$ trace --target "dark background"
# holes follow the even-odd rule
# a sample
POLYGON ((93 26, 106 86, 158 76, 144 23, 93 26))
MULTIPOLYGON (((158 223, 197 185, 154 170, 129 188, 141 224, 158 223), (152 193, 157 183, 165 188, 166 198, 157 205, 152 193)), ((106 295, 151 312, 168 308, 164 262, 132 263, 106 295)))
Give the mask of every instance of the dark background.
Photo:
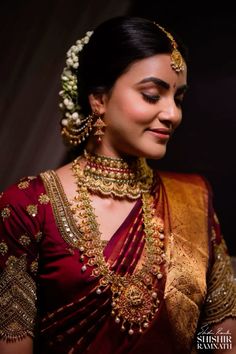
POLYGON ((235 187, 236 173, 235 151, 236 115, 235 111, 236 97, 236 26, 235 13, 230 4, 224 1, 224 6, 214 4, 208 12, 202 2, 190 2, 187 6, 180 2, 164 4, 163 1, 140 0, 127 1, 123 0, 97 1, 54 0, 48 1, 14 0, 0 4, 0 136, 0 191, 23 176, 36 174, 46 169, 58 167, 66 159, 66 150, 61 141, 59 127, 60 113, 58 107, 58 92, 60 88, 60 75, 64 65, 65 53, 75 40, 104 20, 117 15, 128 14, 140 16, 155 20, 181 38, 189 50, 189 74, 188 81, 190 88, 185 99, 183 122, 169 145, 166 157, 158 163, 159 168, 181 172, 201 173, 210 181, 214 195, 214 205, 231 255, 236 255, 236 245, 234 228, 236 191, 235 187))

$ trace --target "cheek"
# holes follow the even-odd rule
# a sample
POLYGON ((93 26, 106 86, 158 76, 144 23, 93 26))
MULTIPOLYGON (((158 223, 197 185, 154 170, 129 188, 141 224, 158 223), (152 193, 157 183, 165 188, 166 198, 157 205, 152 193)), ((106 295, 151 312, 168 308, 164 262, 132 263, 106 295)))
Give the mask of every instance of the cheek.
POLYGON ((110 114, 115 115, 119 115, 119 119, 123 118, 132 122, 137 122, 144 123, 149 119, 153 117, 152 109, 142 98, 141 94, 137 93, 123 92, 123 94, 118 96, 114 96, 110 103, 111 103, 109 109, 110 114))

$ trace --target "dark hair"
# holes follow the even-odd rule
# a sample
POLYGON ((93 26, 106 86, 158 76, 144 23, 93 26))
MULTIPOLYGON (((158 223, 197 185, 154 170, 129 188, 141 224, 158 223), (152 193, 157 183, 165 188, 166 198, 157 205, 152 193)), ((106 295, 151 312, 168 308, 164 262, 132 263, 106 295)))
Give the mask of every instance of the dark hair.
MULTIPOLYGON (((144 18, 125 16, 109 19, 98 26, 91 37, 89 42, 84 48, 80 55, 80 63, 78 71, 78 95, 82 113, 86 116, 91 112, 88 99, 88 95, 92 93, 108 93, 112 88, 115 82, 121 74, 128 70, 129 66, 136 61, 158 54, 165 53, 169 53, 172 51, 171 42, 165 33, 161 30, 151 21, 144 18)), ((177 40, 176 36, 172 34, 178 45, 178 49, 186 61, 186 51, 183 45, 177 40)))

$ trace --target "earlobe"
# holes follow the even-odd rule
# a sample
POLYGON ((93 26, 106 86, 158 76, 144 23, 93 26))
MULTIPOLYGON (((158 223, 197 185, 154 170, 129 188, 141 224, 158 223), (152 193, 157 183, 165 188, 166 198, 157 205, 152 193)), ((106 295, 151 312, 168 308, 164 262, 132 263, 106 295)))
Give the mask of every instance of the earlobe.
POLYGON ((89 98, 89 102, 91 107, 91 109, 93 112, 97 112, 99 115, 103 115, 105 113, 106 99, 105 94, 90 94, 88 98, 89 98))

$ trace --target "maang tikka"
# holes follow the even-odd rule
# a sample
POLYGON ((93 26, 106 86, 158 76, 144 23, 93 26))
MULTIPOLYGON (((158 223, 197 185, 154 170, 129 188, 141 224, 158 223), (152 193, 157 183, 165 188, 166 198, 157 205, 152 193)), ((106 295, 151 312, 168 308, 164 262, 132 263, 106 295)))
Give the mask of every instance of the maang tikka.
POLYGON ((171 65, 172 69, 178 73, 179 72, 184 70, 184 60, 180 52, 177 48, 178 46, 173 36, 163 27, 158 24, 159 23, 154 22, 154 23, 161 31, 165 33, 169 40, 170 40, 172 49, 171 56, 171 65))

